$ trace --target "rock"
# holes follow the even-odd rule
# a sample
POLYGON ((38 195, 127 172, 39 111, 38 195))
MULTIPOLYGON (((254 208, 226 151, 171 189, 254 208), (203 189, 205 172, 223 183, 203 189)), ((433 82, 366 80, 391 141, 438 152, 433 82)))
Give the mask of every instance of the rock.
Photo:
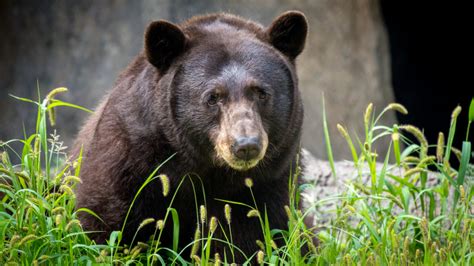
MULTIPOLYGON (((321 160, 316 158, 304 148, 301 155, 301 163, 304 169, 302 175, 303 183, 310 184, 303 192, 303 209, 311 209, 310 213, 316 224, 323 225, 329 223, 336 215, 336 211, 337 207, 341 207, 343 203, 350 195, 354 196, 359 195, 360 197, 377 196, 381 199, 382 206, 387 207, 391 203, 393 206, 392 212, 393 216, 402 213, 403 208, 396 204, 393 205, 393 199, 385 192, 379 195, 374 195, 370 193, 371 185, 371 176, 367 163, 357 168, 352 161, 338 161, 334 163, 335 167, 336 177, 333 175, 329 161, 321 160), (369 194, 364 193, 365 189, 369 194)), ((389 178, 387 174, 392 174, 399 177, 404 177, 406 170, 401 167, 389 164, 386 168, 387 171, 385 179, 392 185, 401 185, 393 179, 389 178)), ((421 217, 427 214, 422 212, 420 199, 415 202, 411 197, 409 206, 410 214, 421 217)), ((440 181, 439 173, 429 171, 425 188, 432 188, 438 185, 440 181)), ((439 193, 434 193, 436 202, 435 215, 439 215, 441 208, 439 193)), ((465 187, 468 188, 474 184, 474 177, 471 172, 466 177, 465 187)), ((454 187, 450 186, 448 201, 446 206, 451 207, 453 203, 454 187)), ((420 179, 415 180, 416 173, 407 180, 420 188, 420 179)), ((377 163, 376 170, 378 177, 383 167, 383 163, 377 163)), ((357 222, 357 214, 348 219, 353 222, 357 222)), ((425 206, 429 206, 429 198, 425 196, 425 206)), ((370 199, 364 198, 359 202, 372 202, 370 199)), ((474 204, 470 209, 474 212, 474 204)))

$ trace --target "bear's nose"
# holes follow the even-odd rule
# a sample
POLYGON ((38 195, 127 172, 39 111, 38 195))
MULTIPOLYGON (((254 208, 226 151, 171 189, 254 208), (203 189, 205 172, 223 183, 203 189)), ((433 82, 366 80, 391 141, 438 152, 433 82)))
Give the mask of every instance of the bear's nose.
POLYGON ((232 146, 232 150, 235 156, 240 159, 243 160, 248 161, 257 158, 260 152, 261 146, 260 139, 257 137, 239 137, 232 146))

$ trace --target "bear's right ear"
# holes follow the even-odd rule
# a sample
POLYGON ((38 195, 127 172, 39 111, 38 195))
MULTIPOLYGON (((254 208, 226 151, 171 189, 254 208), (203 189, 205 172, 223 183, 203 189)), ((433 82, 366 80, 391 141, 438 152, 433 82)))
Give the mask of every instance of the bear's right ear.
POLYGON ((267 30, 267 35, 271 44, 281 52, 293 60, 302 52, 304 48, 308 30, 308 24, 305 15, 298 11, 287 11, 274 20, 267 30))
POLYGON ((161 20, 152 22, 147 28, 145 35, 145 50, 148 61, 157 68, 160 72, 164 72, 171 65, 172 61, 184 51, 186 43, 186 37, 182 30, 176 25, 166 21, 161 20))

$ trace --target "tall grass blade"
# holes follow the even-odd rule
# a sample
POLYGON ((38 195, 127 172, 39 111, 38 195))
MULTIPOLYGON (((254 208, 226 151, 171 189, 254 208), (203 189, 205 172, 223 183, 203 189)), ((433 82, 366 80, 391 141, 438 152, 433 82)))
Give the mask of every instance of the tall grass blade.
POLYGON ((322 98, 323 112, 323 126, 324 132, 325 142, 328 158, 333 176, 337 179, 333 156, 332 149, 329 132, 327 122, 325 104, 325 102, 324 93, 322 98))
POLYGON ((456 205, 459 198, 459 186, 463 185, 465 180, 466 172, 469 162, 471 155, 471 143, 466 141, 464 141, 462 147, 461 163, 460 166, 456 182, 456 187, 453 204, 453 209, 454 211, 456 205))
POLYGON ((469 108, 468 120, 468 124, 466 134, 466 141, 470 140, 469 139, 470 128, 471 124, 474 120, 474 98, 472 98, 471 101, 469 108))
POLYGON ((452 150, 452 144, 454 139, 456 127, 457 118, 459 114, 460 110, 460 108, 458 105, 453 112, 451 120, 450 126, 447 143, 445 151, 445 154, 444 161, 448 161, 449 162, 451 150, 452 150))
POLYGON ((172 216, 173 226, 173 251, 178 252, 179 238, 180 223, 179 218, 178 212, 173 208, 169 208, 170 211, 172 216))

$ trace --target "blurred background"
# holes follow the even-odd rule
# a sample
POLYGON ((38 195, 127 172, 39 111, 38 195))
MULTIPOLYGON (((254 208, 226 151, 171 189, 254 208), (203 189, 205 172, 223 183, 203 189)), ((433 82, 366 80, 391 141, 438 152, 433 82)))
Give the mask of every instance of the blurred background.
MULTIPOLYGON (((292 9, 303 11, 308 18, 310 31, 305 50, 297 60, 300 88, 304 96, 305 115, 303 145, 319 158, 326 158, 322 125, 322 95, 324 94, 335 159, 350 159, 350 153, 345 142, 336 129, 337 122, 345 125, 353 135, 363 136, 363 114, 368 103, 373 102, 377 113, 389 103, 396 101, 405 105, 410 113, 407 117, 388 113, 382 123, 388 125, 396 123, 411 123, 424 130, 430 143, 435 143, 439 130, 447 134, 451 111, 460 103, 464 109, 458 124, 460 134, 465 134, 468 104, 474 95, 473 83, 466 80, 472 67, 465 64, 472 46, 467 44, 471 17, 467 13, 468 7, 417 1, 337 0, 266 0, 224 1, 158 0, 128 1, 124 0, 94 1, 51 1, 3 0, 0 4, 0 124, 0 141, 23 137, 23 127, 28 135, 34 132, 35 106, 15 100, 7 95, 37 99, 38 87, 42 96, 52 89, 63 85, 71 90, 58 98, 93 109, 107 91, 111 89, 117 76, 142 49, 144 28, 152 20, 163 19, 178 23, 194 15, 223 11, 240 15, 267 25, 282 12, 292 9)), ((59 109, 56 129, 69 146, 87 114, 79 110, 59 109)), ((388 138, 377 145, 378 153, 386 153, 388 138)))

